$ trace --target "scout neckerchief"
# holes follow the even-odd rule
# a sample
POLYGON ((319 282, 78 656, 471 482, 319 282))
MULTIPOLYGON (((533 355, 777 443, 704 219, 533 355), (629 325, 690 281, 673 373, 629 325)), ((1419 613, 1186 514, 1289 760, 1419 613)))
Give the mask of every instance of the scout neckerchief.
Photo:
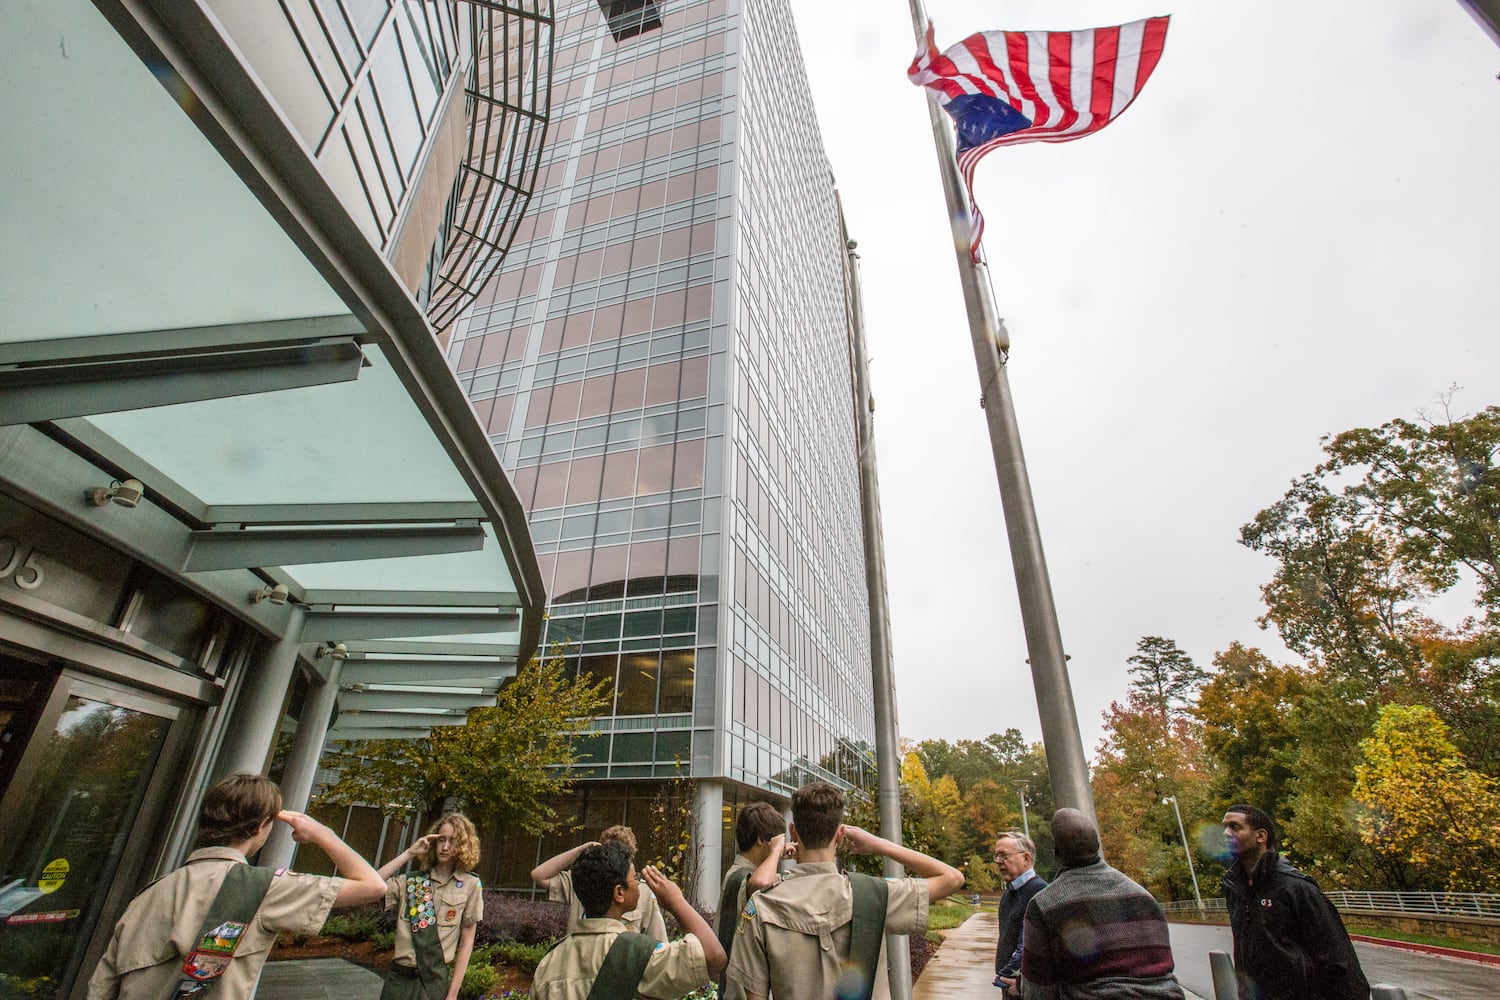
POLYGON ((642 977, 652 954, 661 943, 648 935, 626 931, 616 937, 600 966, 586 1000, 635 1000, 642 977))
MULTIPOLYGON (((735 937, 738 912, 738 895, 747 878, 750 873, 750 869, 742 868, 731 872, 726 879, 721 895, 717 920, 717 936, 725 952, 726 956, 730 955, 735 937)), ((719 992, 722 996, 725 991, 727 964, 726 971, 721 973, 718 980, 719 992)))
POLYGON ((846 982, 842 976, 837 991, 838 1000, 869 1000, 873 991, 880 947, 883 939, 889 889, 888 883, 884 879, 850 871, 848 875, 853 895, 849 964, 859 971, 859 982, 846 982))
POLYGON ((228 868, 201 926, 196 947, 190 952, 182 966, 186 978, 180 981, 171 998, 207 997, 227 970, 276 873, 272 869, 232 863, 228 868))
POLYGON ((405 896, 417 971, 424 991, 429 997, 440 997, 446 994, 449 981, 449 972, 439 936, 433 884, 429 872, 422 872, 405 875, 405 896))

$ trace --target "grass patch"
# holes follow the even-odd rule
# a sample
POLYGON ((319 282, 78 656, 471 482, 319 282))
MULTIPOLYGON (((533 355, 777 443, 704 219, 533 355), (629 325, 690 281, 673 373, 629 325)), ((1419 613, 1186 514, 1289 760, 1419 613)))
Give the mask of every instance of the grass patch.
POLYGON ((946 930, 957 927, 983 908, 964 902, 948 899, 931 906, 929 910, 928 931, 946 930))
POLYGON ((1500 955, 1500 945, 1473 941, 1458 938, 1411 933, 1395 929, 1352 925, 1347 925, 1348 933, 1377 938, 1496 955, 1500 955))

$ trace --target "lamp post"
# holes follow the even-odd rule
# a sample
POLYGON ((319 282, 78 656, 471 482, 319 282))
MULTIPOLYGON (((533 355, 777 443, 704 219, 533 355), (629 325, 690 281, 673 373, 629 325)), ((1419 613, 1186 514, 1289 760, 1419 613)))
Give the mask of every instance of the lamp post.
POLYGON ((1191 877, 1196 902, 1201 914, 1204 910, 1204 906, 1195 872, 1189 843, 1186 836, 1176 795, 1162 798, 1162 804, 1171 803, 1176 817, 1191 877))
POLYGON ((1027 815, 1025 796, 1026 789, 1029 785, 1029 781, 1019 779, 1012 782, 1017 788, 1020 800, 1023 824, 1023 832, 1030 840, 1029 829, 1029 823, 1027 815))

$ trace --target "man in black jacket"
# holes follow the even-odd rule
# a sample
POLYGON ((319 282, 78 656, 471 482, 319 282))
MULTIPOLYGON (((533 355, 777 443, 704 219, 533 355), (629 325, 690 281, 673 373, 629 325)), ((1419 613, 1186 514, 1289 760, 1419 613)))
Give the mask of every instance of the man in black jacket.
POLYGON ((1019 968, 1023 921, 1029 901, 1048 883, 1037 875, 1034 868, 1035 845, 1023 832, 1011 830, 999 834, 994 849, 994 859, 1007 881, 999 912, 1000 935, 997 943, 994 985, 1012 993, 1019 968))
POLYGON ((1370 990, 1340 916, 1314 882, 1279 856, 1273 823, 1264 811, 1249 805, 1232 805, 1223 817, 1226 840, 1235 860, 1223 878, 1223 889, 1230 913, 1240 1000, 1367 1000, 1370 990))

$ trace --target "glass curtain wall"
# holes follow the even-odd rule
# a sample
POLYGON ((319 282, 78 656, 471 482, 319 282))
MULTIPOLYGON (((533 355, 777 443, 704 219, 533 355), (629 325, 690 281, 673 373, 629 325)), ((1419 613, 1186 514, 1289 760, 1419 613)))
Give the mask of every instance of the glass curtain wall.
POLYGON ((872 759, 873 717, 842 246, 837 205, 786 0, 665 0, 643 5, 626 25, 607 0, 558 2, 552 128, 536 198, 497 277, 456 327, 450 357, 524 503, 553 606, 544 641, 563 644, 573 669, 615 682, 611 712, 581 742, 580 778, 634 780, 692 775, 783 796, 812 776, 859 778, 865 766, 841 758, 872 759))

